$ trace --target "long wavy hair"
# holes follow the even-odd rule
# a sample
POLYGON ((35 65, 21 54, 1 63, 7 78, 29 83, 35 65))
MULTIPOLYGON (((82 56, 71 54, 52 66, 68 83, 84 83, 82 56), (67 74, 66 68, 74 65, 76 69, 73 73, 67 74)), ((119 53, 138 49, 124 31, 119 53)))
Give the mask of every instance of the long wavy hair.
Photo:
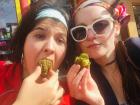
POLYGON ((116 57, 117 63, 119 67, 120 72, 122 76, 122 81, 124 93, 129 104, 130 102, 130 105, 140 105, 140 69, 136 68, 133 64, 133 61, 132 63, 130 59, 129 61, 129 55, 128 57, 126 46, 125 48, 125 43, 124 43, 121 41, 119 41, 116 45, 116 57))

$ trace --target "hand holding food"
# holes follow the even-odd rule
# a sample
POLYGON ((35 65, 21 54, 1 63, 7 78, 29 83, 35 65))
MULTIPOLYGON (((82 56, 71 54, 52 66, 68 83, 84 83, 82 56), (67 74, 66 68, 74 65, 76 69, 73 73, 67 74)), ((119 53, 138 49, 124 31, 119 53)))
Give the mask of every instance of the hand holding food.
POLYGON ((79 57, 78 55, 75 59, 75 63, 80 65, 82 69, 83 68, 86 67, 84 68, 89 68, 91 63, 89 59, 89 58, 88 54, 84 53, 81 53, 79 57))
POLYGON ((75 64, 71 66, 68 72, 67 76, 67 80, 69 91, 72 97, 76 98, 75 99, 83 101, 90 105, 105 105, 104 102, 104 100, 101 94, 97 84, 96 82, 91 75, 90 70, 90 65, 91 63, 87 54, 86 53, 82 53, 82 54, 79 55, 81 56, 76 57, 75 61, 76 64, 75 64), (80 65, 75 65, 78 64, 80 65))
MULTIPOLYGON (((41 82, 43 83, 38 83, 37 81, 41 74, 41 70, 40 66, 37 66, 33 73, 32 74, 28 76, 24 79, 18 94, 16 99, 14 103, 12 105, 58 105, 59 102, 60 104, 61 99, 62 95, 63 97, 64 91, 63 87, 60 86, 58 78, 58 72, 52 71, 51 72, 50 78, 49 78, 45 81, 41 82)), ((6 104, 4 104, 4 105, 8 105, 6 104)), ((9 105, 10 105, 12 104, 8 104, 9 105)))

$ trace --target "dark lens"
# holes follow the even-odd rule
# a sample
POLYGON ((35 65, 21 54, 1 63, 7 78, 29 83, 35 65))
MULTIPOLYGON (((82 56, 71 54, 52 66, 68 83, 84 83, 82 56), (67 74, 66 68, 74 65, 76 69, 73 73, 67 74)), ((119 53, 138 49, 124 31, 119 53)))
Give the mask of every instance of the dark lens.
POLYGON ((94 24, 93 23, 93 28, 97 34, 103 34, 105 32, 107 27, 109 26, 109 22, 106 20, 103 20, 99 21, 94 24))
POLYGON ((73 37, 77 40, 83 40, 86 36, 86 29, 83 27, 79 27, 77 28, 76 28, 72 31, 73 37))

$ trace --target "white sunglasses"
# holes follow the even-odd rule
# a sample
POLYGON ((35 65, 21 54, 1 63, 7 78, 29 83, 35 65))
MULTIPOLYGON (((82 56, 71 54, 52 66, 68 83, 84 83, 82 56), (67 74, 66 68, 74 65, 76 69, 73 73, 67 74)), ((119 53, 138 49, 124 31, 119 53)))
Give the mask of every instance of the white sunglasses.
POLYGON ((81 25, 76 26, 71 29, 70 32, 72 36, 72 37, 76 42, 80 42, 86 40, 87 36, 87 32, 90 28, 91 29, 96 38, 104 36, 105 37, 107 37, 111 33, 114 26, 114 19, 110 17, 106 17, 98 19, 91 24, 87 26, 81 25))

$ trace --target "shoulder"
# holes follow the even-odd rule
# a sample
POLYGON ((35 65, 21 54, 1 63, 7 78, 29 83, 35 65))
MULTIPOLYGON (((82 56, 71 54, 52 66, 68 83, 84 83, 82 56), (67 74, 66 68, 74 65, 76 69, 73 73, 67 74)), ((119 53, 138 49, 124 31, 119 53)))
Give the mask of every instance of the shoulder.
POLYGON ((0 105, 11 105, 14 101, 16 97, 16 96, 21 84, 21 71, 20 64, 16 63, 14 63, 7 61, 0 61, 0 105))
POLYGON ((132 62, 138 67, 140 68, 140 38, 138 37, 132 37, 134 38, 129 38, 124 42, 125 44, 125 48, 126 46, 127 53, 132 62))
POLYGON ((0 61, 0 74, 3 72, 5 72, 11 69, 13 69, 19 66, 19 64, 18 63, 14 63, 10 61, 0 61))
POLYGON ((140 37, 131 37, 133 38, 128 38, 125 42, 125 44, 128 50, 131 49, 136 50, 140 50, 140 37))
POLYGON ((17 88, 19 86, 21 79, 21 77, 22 73, 20 64, 16 63, 10 63, 12 62, 8 63, 10 62, 0 61, 0 95, 5 92, 8 90, 6 89, 17 88))

